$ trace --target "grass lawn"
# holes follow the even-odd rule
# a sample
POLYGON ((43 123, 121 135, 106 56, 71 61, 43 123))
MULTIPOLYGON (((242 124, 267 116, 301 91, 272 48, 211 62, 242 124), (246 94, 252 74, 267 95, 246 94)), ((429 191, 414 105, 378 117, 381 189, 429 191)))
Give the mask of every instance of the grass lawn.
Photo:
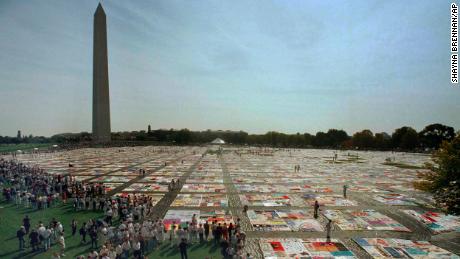
MULTIPOLYGON (((46 224, 54 217, 63 224, 65 231, 65 239, 66 243, 65 258, 74 258, 79 255, 89 253, 91 249, 89 244, 85 245, 80 245, 80 237, 77 229, 77 234, 72 238, 70 231, 70 223, 74 217, 78 222, 79 228, 82 222, 86 222, 91 218, 98 218, 103 215, 97 212, 87 211, 74 212, 70 204, 61 204, 53 208, 39 211, 23 208, 18 208, 13 204, 6 203, 2 200, 0 203, 0 207, 4 207, 0 211, 0 258, 50 258, 53 252, 59 249, 55 244, 48 252, 32 253, 28 245, 28 236, 26 236, 26 244, 27 248, 23 252, 18 251, 18 241, 16 237, 16 232, 22 224, 22 220, 26 214, 31 218, 31 228, 36 227, 39 221, 41 221, 46 224)), ((212 258, 221 258, 220 253, 220 249, 211 245, 211 242, 204 244, 190 246, 188 254, 189 258, 203 259, 207 257, 212 258)), ((152 253, 148 254, 148 258, 181 258, 178 249, 170 248, 169 243, 168 242, 159 247, 152 253)))
POLYGON ((0 152, 10 152, 19 150, 26 151, 24 150, 29 150, 35 148, 46 148, 51 146, 55 144, 53 143, 24 143, 20 144, 1 144, 0 147, 0 152))
MULTIPOLYGON (((92 218, 97 218, 101 216, 101 213, 89 211, 78 212, 74 212, 70 204, 60 204, 53 208, 42 210, 35 210, 23 208, 16 208, 15 204, 6 203, 2 200, 0 206, 3 207, 0 211, 0 258, 51 258, 52 253, 58 250, 57 245, 53 246, 47 253, 39 253, 33 254, 30 247, 20 253, 18 250, 18 241, 16 237, 16 232, 22 224, 22 220, 26 214, 31 218, 31 228, 37 226, 40 220, 45 224, 49 224, 50 220, 54 217, 63 224, 65 232, 66 250, 66 257, 73 258, 78 255, 88 252, 88 246, 80 246, 80 237, 76 233, 75 237, 71 237, 71 231, 70 224, 73 218, 77 219, 80 227, 81 222, 85 222, 92 218)), ((28 246, 28 236, 26 236, 26 246, 28 246)))

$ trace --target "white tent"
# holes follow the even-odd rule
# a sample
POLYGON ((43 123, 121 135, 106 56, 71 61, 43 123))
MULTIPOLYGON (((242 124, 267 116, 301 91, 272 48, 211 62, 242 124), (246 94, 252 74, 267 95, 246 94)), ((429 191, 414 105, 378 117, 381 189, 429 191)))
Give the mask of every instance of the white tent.
POLYGON ((219 138, 217 138, 210 143, 216 145, 221 145, 225 144, 225 141, 219 138))

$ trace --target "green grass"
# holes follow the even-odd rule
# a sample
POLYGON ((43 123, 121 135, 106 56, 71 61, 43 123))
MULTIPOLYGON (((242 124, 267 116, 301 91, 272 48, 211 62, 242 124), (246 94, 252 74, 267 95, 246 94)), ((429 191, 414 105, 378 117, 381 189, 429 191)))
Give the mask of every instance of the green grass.
POLYGON ((24 150, 29 150, 35 148, 46 148, 51 146, 55 143, 24 143, 20 144, 0 144, 0 152, 10 152, 19 150, 26 151, 24 150))
MULTIPOLYGON (((80 237, 77 229, 77 234, 73 237, 71 236, 70 223, 74 217, 78 222, 78 230, 82 222, 101 217, 101 213, 89 211, 74 212, 70 204, 60 204, 53 208, 38 211, 24 208, 18 208, 13 204, 6 203, 2 200, 0 203, 0 207, 4 207, 0 211, 0 258, 51 258, 52 253, 59 250, 57 245, 52 246, 48 252, 32 253, 30 247, 27 247, 25 251, 18 251, 18 241, 16 237, 16 232, 22 224, 22 220, 26 214, 31 218, 31 228, 36 227, 39 221, 41 221, 46 224, 54 217, 63 224, 65 231, 65 242, 66 240, 65 258, 74 258, 79 255, 87 254, 91 251, 90 244, 84 245, 80 244, 80 237)), ((221 258, 220 253, 220 248, 213 246, 211 242, 199 245, 197 244, 190 246, 188 254, 189 258, 206 258, 207 256, 211 258, 221 258)), ((169 244, 167 241, 152 253, 148 254, 148 258, 181 258, 177 248, 170 248, 169 244)), ((26 246, 28 246, 28 238, 26 235, 26 246)), ((90 237, 87 236, 87 242, 90 237)))
MULTIPOLYGON (((2 201, 0 206, 3 207, 0 211, 0 258, 50 258, 53 252, 58 251, 58 247, 55 245, 45 253, 31 254, 31 247, 22 252, 18 252, 18 241, 16 237, 16 232, 22 224, 22 220, 26 214, 31 218, 31 228, 37 226, 40 220, 45 224, 49 224, 50 220, 54 217, 63 224, 65 232, 66 248, 66 255, 71 258, 89 251, 89 246, 80 246, 80 237, 76 235, 72 238, 70 224, 73 218, 77 220, 80 228, 81 222, 85 222, 92 218, 99 218, 103 214, 96 212, 88 211, 74 212, 70 204, 60 204, 55 207, 44 210, 35 210, 23 208, 18 208, 13 204, 6 203, 2 201)), ((26 236, 26 243, 28 246, 28 236, 26 236)))
POLYGON ((412 165, 402 163, 394 162, 384 162, 383 165, 395 166, 396 167, 406 169, 424 169, 424 167, 412 165))

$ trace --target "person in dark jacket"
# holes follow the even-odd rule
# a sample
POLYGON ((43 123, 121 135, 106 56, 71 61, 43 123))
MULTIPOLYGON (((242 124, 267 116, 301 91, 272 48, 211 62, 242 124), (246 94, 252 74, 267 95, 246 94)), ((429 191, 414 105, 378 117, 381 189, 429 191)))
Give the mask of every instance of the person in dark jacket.
POLYGON ((228 233, 229 239, 228 239, 231 243, 232 237, 232 235, 234 231, 234 227, 233 223, 230 223, 228 227, 228 233))
POLYGON ((208 239, 210 231, 210 226, 208 222, 209 221, 206 221, 203 227, 204 227, 204 230, 205 240, 208 241, 208 239))
POLYGON ((319 201, 315 200, 314 207, 314 218, 317 219, 318 217, 319 207, 320 207, 318 202, 319 201))
POLYGON ((229 242, 225 239, 222 239, 222 242, 220 243, 221 249, 221 253, 223 257, 223 258, 227 258, 228 257, 227 252, 228 247, 230 246, 229 242))
POLYGON ((85 224, 83 223, 81 228, 79 230, 79 234, 80 234, 82 238, 81 241, 82 243, 86 243, 86 236, 87 232, 85 226, 85 224))
POLYGON ((24 237, 26 234, 25 228, 26 227, 22 226, 21 227, 17 232, 17 236, 19 243, 19 250, 24 250, 25 244, 24 237))
POLYGON ((91 248, 96 248, 98 247, 97 240, 97 230, 94 228, 93 227, 90 231, 89 236, 90 234, 91 242, 91 248))
POLYGON ((219 222, 217 228, 216 226, 215 235, 215 241, 216 245, 219 245, 220 243, 221 238, 223 233, 223 231, 222 227, 220 223, 219 222))
POLYGON ((181 256, 181 259, 188 259, 187 254, 187 247, 188 245, 185 238, 184 237, 179 245, 179 248, 181 256))
POLYGON ((38 232, 34 229, 32 229, 31 233, 29 235, 30 242, 32 249, 33 253, 34 252, 39 250, 39 236, 38 232))
POLYGON ((71 223, 72 235, 73 237, 76 233, 77 227, 77 222, 74 218, 71 223))
POLYGON ((30 219, 27 214, 23 220, 23 225, 25 228, 26 234, 30 233, 29 232, 30 226, 30 219))

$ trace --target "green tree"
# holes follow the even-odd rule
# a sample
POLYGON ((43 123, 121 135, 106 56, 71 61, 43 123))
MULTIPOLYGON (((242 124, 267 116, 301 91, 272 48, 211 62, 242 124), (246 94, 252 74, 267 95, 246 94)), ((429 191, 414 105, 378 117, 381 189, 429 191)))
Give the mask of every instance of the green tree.
POLYGON ((328 137, 326 133, 322 132, 317 132, 314 138, 313 139, 312 144, 317 147, 324 147, 328 146, 328 137))
POLYGON ((417 133, 413 128, 406 126, 394 130, 396 131, 392 134, 392 143, 394 148, 399 148, 409 150, 409 149, 413 149, 419 146, 418 134, 417 133))
POLYGON ((416 148, 419 147, 419 140, 417 132, 413 129, 411 128, 410 127, 402 137, 400 145, 400 147, 407 150, 411 150, 416 148))
POLYGON ((389 136, 386 132, 382 132, 380 133, 375 133, 374 140, 376 150, 377 149, 381 150, 385 150, 391 147, 391 136, 389 136))
POLYGON ((437 123, 435 124, 431 124, 427 126, 419 133, 419 137, 422 145, 425 147, 437 149, 440 145, 445 140, 449 141, 455 137, 455 132, 453 127, 451 127, 437 123))
POLYGON ((433 193, 435 201, 442 207, 445 208, 447 212, 451 214, 460 215, 460 133, 450 142, 444 141, 439 148, 433 155, 434 164, 427 163, 427 167, 431 170, 429 172, 421 173, 420 176, 420 180, 413 185, 417 188, 433 193))
POLYGON ((303 140, 304 146, 311 146, 313 141, 314 136, 308 133, 304 133, 303 136, 303 140))
POLYGON ((343 130, 331 129, 329 129, 327 133, 326 132, 327 138, 328 146, 335 147, 339 147, 345 140, 349 139, 349 137, 347 133, 343 130))
POLYGON ((370 148, 374 147, 374 137, 372 131, 371 131, 367 129, 360 132, 355 133, 352 138, 353 147, 354 146, 361 148, 370 148))

